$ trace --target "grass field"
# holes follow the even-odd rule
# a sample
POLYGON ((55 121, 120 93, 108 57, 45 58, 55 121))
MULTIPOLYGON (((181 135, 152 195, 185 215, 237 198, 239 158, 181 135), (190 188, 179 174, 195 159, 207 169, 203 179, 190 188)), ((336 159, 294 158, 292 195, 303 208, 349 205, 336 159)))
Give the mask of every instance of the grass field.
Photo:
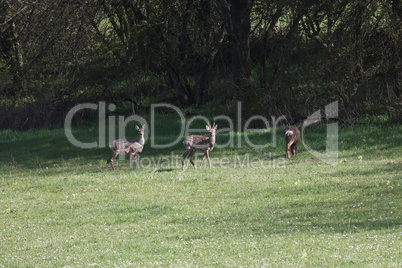
MULTIPOLYGON (((0 131, 0 267, 150 267, 163 266, 186 267, 190 266, 283 267, 402 267, 402 126, 364 122, 358 125, 339 129, 339 157, 337 166, 328 165, 313 157, 301 143, 297 157, 284 161, 283 128, 277 129, 277 145, 255 150, 246 143, 241 133, 234 133, 236 142, 241 137, 242 147, 215 148, 210 154, 214 167, 192 168, 187 160, 185 172, 181 170, 180 156, 184 151, 182 144, 159 150, 151 148, 149 139, 140 158, 140 168, 130 172, 128 158, 116 160, 116 171, 105 173, 105 163, 111 152, 108 148, 82 149, 73 146, 67 141, 63 129, 41 130, 22 132, 0 131)), ((307 145, 323 153, 325 149, 326 126, 320 125, 308 129, 304 136, 307 145)), ((176 138, 174 118, 161 118, 157 123, 155 140, 160 144, 176 138)), ((83 141, 96 141, 98 134, 96 125, 74 127, 74 136, 83 141)), ((248 135, 254 144, 263 144, 272 138, 273 132, 258 131, 248 135)), ((229 133, 218 133, 217 142, 224 143, 230 139, 229 133)), ((136 138, 138 133, 127 129, 127 137, 136 138)), ((199 154, 195 164, 201 163, 199 154)))

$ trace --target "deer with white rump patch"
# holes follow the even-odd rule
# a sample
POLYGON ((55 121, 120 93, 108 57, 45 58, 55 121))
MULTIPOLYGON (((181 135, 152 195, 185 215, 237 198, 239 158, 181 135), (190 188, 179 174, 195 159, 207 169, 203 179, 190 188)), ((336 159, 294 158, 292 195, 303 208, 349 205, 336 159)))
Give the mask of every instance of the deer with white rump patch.
POLYGON ((144 132, 145 126, 144 124, 141 128, 137 126, 136 127, 136 128, 139 133, 139 140, 133 140, 119 139, 114 141, 109 144, 109 146, 113 153, 111 157, 107 160, 106 172, 108 171, 108 167, 110 162, 113 170, 114 171, 114 167, 113 163, 115 159, 119 154, 123 153, 127 155, 130 154, 130 169, 132 169, 133 161, 135 162, 135 167, 133 168, 136 168, 137 164, 137 160, 138 154, 142 152, 145 141, 144 136, 144 132))
POLYGON ((300 132, 296 126, 292 125, 290 126, 288 126, 285 130, 285 135, 286 149, 285 158, 290 158, 291 156, 291 151, 295 157, 296 156, 297 150, 297 146, 300 139, 300 132))
POLYGON ((206 156, 209 164, 210 169, 211 168, 211 164, 209 156, 209 152, 213 150, 215 142, 215 137, 218 126, 214 123, 212 127, 208 124, 206 128, 209 133, 209 137, 206 137, 198 135, 191 135, 186 138, 183 143, 186 150, 182 157, 182 168, 184 171, 184 161, 187 156, 195 169, 196 167, 192 159, 192 157, 197 150, 203 151, 204 153, 200 166, 201 167, 206 156))

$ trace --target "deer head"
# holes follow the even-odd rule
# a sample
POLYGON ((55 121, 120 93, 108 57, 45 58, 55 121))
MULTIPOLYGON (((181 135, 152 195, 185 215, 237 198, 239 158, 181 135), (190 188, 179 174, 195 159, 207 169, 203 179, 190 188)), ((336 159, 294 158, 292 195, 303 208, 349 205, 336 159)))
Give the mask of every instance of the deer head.
POLYGON ((214 144, 215 143, 215 139, 216 131, 218 127, 219 126, 215 124, 215 121, 212 127, 208 124, 207 126, 206 124, 206 129, 210 134, 210 143, 214 144))
POLYGON ((137 129, 139 133, 140 139, 141 139, 144 134, 144 130, 146 125, 144 125, 146 124, 142 125, 142 127, 140 127, 137 125, 134 127, 137 129))

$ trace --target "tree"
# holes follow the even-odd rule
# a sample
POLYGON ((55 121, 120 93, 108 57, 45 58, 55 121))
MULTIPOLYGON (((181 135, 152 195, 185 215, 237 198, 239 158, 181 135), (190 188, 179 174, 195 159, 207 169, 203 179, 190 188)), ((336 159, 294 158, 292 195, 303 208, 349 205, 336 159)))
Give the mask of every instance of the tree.
POLYGON ((250 49, 251 14, 254 1, 252 0, 219 0, 222 21, 223 21, 228 38, 229 50, 229 66, 237 93, 238 97, 244 98, 247 93, 243 90, 249 86, 247 85, 253 83, 251 72, 250 49))

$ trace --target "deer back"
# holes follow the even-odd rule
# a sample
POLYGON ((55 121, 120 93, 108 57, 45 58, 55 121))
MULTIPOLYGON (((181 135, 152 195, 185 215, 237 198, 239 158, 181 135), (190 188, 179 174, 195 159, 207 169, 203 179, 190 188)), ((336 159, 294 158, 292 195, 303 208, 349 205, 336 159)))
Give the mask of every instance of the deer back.
POLYGON ((300 139, 300 132, 296 126, 292 125, 290 126, 288 126, 285 130, 285 137, 286 143, 293 141, 293 143, 297 143, 300 139))
POLYGON ((126 150, 134 143, 138 143, 140 141, 136 140, 118 139, 119 140, 115 140, 110 143, 109 146, 112 151, 115 151, 122 152, 126 150))
POLYGON ((205 149, 209 147, 209 137, 206 137, 198 135, 191 135, 186 138, 183 143, 186 149, 196 149, 201 150, 205 149))

